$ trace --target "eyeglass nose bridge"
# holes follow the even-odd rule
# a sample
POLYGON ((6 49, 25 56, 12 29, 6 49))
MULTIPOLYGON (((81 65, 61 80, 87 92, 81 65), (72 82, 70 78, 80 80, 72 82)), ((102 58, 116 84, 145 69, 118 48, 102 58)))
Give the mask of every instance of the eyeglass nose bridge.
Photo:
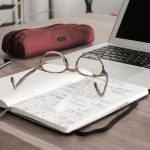
POLYGON ((76 68, 72 68, 68 67, 67 70, 71 72, 77 72, 77 69, 76 68))

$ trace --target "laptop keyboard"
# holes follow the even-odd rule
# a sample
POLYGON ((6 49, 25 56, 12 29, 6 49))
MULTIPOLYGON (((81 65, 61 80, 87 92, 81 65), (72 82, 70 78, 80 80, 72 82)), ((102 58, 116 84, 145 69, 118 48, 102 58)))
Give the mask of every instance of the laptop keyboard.
POLYGON ((100 58, 104 59, 118 62, 132 65, 148 68, 150 69, 150 53, 141 51, 119 47, 113 46, 108 46, 100 48, 90 51, 90 53, 96 54, 99 58, 100 58))

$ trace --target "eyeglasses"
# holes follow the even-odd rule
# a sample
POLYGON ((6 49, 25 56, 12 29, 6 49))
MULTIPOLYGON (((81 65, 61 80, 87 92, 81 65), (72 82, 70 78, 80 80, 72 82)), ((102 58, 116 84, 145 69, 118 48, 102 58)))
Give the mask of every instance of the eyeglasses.
POLYGON ((36 71, 39 70, 50 73, 62 73, 66 71, 74 72, 78 72, 80 74, 84 76, 91 77, 96 77, 105 76, 105 83, 102 91, 99 90, 98 83, 96 82, 94 82, 94 86, 99 96, 103 96, 106 90, 107 85, 108 81, 108 75, 104 68, 104 64, 103 64, 102 60, 95 55, 94 54, 86 53, 83 54, 79 57, 78 58, 75 65, 75 68, 70 68, 69 65, 68 61, 64 55, 59 52, 55 51, 51 51, 46 53, 42 56, 40 61, 37 67, 36 67, 23 76, 16 84, 15 81, 14 77, 11 77, 11 82, 14 89, 18 88, 27 77, 28 77, 36 71), (48 68, 43 65, 45 62, 47 57, 51 58, 52 57, 53 57, 56 56, 60 58, 59 60, 61 63, 61 67, 58 69, 54 67, 48 68), (96 72, 88 70, 90 69, 88 68, 92 68, 91 65, 92 64, 95 66, 97 66, 96 71, 96 72), (85 64, 85 59, 88 62, 86 63, 85 64), (85 67, 87 70, 89 71, 85 71, 85 67))

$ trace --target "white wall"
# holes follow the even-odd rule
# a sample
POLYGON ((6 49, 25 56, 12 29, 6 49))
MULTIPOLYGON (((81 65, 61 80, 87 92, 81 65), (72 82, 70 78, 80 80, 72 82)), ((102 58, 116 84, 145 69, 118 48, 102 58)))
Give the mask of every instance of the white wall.
POLYGON ((25 21, 25 22, 32 21, 38 21, 47 20, 49 18, 48 11, 49 7, 48 9, 48 0, 24 0, 24 7, 25 19, 24 17, 25 21))
MULTIPOLYGON (((84 0, 52 0, 53 14, 54 18, 69 16, 73 16, 78 15, 85 13, 86 9, 86 6, 84 0)), ((48 14, 48 0, 24 0, 25 23, 26 22, 33 21, 38 21, 47 20, 49 15, 48 14)), ((119 10, 123 1, 124 0, 93 0, 93 12, 98 13, 109 14, 113 13, 117 13, 119 10)), ((2 19, 7 12, 3 11, 5 12, 0 12, 0 20, 2 19)), ((9 3, 12 1, 10 0, 2 0, 2 2, 9 3)), ((12 19, 7 19, 10 20, 12 19)), ((1 0, 0 1, 1 3, 1 0)))
POLYGON ((93 0, 92 9, 93 7, 93 12, 97 13, 108 14, 114 13, 118 13, 121 7, 124 0, 93 0))
MULTIPOLYGON (((26 0, 22 1, 24 2, 24 18, 25 22, 34 21, 38 21, 47 20, 49 17, 48 8, 49 10, 48 1, 49 0, 26 0)), ((1 10, 0 13, 0 22, 9 14, 11 13, 8 13, 12 11, 8 10, 1 10)), ((5 4, 11 4, 12 2, 12 0, 0 0, 0 5, 5 4)), ((11 14, 10 17, 4 22, 12 22, 13 19, 11 14)))
MULTIPOLYGON (((1 10, 0 13, 0 21, 2 21, 10 11, 6 10, 1 10)), ((11 4, 12 2, 12 0, 0 0, 0 5, 4 4, 3 3, 7 4, 11 4)), ((13 21, 12 16, 12 15, 5 21, 8 22, 12 22, 13 21)))
MULTIPOLYGON (((86 8, 84 0, 52 0, 53 6, 53 11, 54 17, 58 17, 69 16, 78 15, 86 12, 86 8)), ((123 0, 93 0, 93 2, 92 6, 93 12, 97 13, 108 14, 114 13, 118 13, 121 7, 123 0)))
POLYGON ((86 9, 85 3, 84 0, 52 0, 52 4, 53 14, 54 18, 68 16, 73 16, 78 15, 84 13, 85 13, 86 9))
POLYGON ((11 0, 0 0, 0 5, 4 3, 7 4, 9 4, 13 1, 11 0))

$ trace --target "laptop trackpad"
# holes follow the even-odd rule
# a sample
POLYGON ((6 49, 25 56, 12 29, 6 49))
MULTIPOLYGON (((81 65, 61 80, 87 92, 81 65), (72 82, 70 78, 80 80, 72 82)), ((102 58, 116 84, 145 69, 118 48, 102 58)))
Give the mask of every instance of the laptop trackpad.
POLYGON ((110 77, 121 80, 126 80, 126 79, 131 77, 144 71, 144 69, 142 68, 140 68, 124 64, 113 62, 108 61, 104 61, 104 65, 106 69, 107 73, 108 71, 109 77, 110 77))

